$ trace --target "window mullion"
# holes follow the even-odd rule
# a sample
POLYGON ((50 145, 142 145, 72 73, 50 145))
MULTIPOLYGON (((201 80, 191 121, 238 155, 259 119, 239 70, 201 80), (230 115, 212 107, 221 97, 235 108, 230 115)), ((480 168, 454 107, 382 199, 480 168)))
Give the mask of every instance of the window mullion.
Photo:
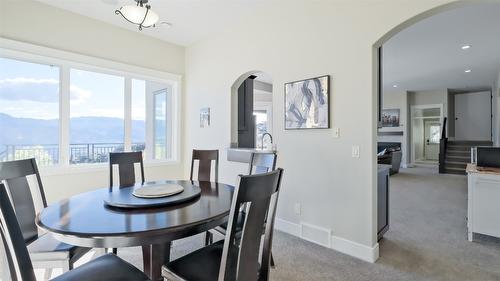
POLYGON ((132 139, 131 141, 132 135, 131 133, 132 129, 132 95, 131 78, 129 77, 125 77, 124 94, 124 107, 125 105, 124 112, 125 116, 124 117, 124 147, 125 151, 131 151, 132 145, 132 139))
POLYGON ((153 93, 146 91, 145 97, 146 99, 146 159, 150 160, 154 159, 155 152, 154 141, 154 122, 155 118, 154 109, 155 111, 154 97, 153 93))
POLYGON ((69 142, 70 110, 70 93, 71 89, 70 82, 70 67, 67 65, 62 65, 60 75, 60 101, 59 105, 60 115, 59 122, 60 126, 59 137, 59 158, 60 164, 64 166, 69 165, 69 154, 70 146, 69 142))

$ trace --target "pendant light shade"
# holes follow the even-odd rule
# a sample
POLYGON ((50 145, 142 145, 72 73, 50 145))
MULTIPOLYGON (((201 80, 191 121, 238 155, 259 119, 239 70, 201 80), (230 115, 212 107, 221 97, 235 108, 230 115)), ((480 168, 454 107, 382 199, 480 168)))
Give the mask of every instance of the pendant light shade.
POLYGON ((116 14, 121 16, 125 19, 131 23, 139 26, 139 30, 142 30, 142 28, 154 27, 157 22, 158 22, 159 18, 158 14, 152 11, 150 5, 144 5, 149 1, 145 0, 136 0, 137 5, 126 5, 115 11, 116 14))

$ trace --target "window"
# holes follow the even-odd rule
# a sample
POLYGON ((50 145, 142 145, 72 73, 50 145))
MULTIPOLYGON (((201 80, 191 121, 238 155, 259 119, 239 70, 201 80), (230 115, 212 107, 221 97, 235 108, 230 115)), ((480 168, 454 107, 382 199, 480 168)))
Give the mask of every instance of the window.
POLYGON ((439 125, 431 125, 429 129, 430 131, 430 136, 429 141, 430 143, 439 144, 440 142, 440 136, 441 126, 439 125))
POLYGON ((260 147, 264 148, 269 147, 270 143, 270 138, 265 138, 264 143, 262 143, 262 137, 267 131, 268 133, 268 115, 266 110, 254 110, 253 114, 255 118, 256 128, 255 132, 256 134, 256 147, 260 147))
POLYGON ((264 143, 262 143, 262 138, 265 133, 269 133, 272 134, 272 102, 254 102, 254 108, 253 113, 255 121, 255 139, 256 137, 255 145, 256 147, 266 149, 272 149, 272 144, 271 137, 268 136, 264 138, 264 143))
POLYGON ((69 155, 71 164, 94 163, 102 163, 108 161, 108 156, 110 152, 119 152, 124 151, 124 78, 117 76, 75 69, 71 69, 70 74, 70 151, 69 155))
POLYGON ((161 89, 161 85, 157 85, 160 89, 153 92, 154 98, 154 150, 153 154, 155 159, 166 159, 170 158, 171 152, 170 145, 172 140, 168 137, 171 136, 170 130, 171 132, 169 121, 171 101, 170 95, 168 89, 166 88, 161 89))
POLYGON ((145 162, 153 160, 157 161, 176 160, 178 153, 178 142, 174 141, 178 131, 177 100, 180 77, 155 71, 74 55, 80 61, 92 61, 105 65, 113 65, 123 69, 134 69, 147 75, 137 74, 19 52, 0 48, 0 126, 2 130, 0 137, 0 161, 6 161, 36 157, 39 166, 62 165, 78 165, 108 162, 109 152, 130 151, 144 151, 145 162))
POLYGON ((59 79, 60 71, 59 67, 4 58, 0 58, 0 127, 2 131, 0 135, 0 161, 9 161, 35 157, 40 165, 50 165, 57 164, 59 160, 59 79))
POLYGON ((132 79, 131 113, 132 114, 131 135, 131 142, 132 140, 131 149, 133 151, 144 151, 146 147, 146 80, 132 79))

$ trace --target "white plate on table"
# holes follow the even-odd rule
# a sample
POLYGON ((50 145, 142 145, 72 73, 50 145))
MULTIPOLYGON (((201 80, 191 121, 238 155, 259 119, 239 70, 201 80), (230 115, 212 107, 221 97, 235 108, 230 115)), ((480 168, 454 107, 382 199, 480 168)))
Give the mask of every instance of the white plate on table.
POLYGON ((184 187, 180 185, 176 184, 168 183, 163 183, 161 184, 147 184, 141 187, 134 190, 133 195, 140 198, 158 198, 175 195, 184 191, 184 187))

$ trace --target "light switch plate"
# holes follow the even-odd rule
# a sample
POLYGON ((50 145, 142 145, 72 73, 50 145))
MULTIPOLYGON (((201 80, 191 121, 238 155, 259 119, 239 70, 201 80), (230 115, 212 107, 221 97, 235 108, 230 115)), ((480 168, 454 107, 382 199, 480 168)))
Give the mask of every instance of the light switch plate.
POLYGON ((355 158, 359 158, 360 156, 360 149, 359 145, 353 145, 352 148, 352 157, 355 158))

